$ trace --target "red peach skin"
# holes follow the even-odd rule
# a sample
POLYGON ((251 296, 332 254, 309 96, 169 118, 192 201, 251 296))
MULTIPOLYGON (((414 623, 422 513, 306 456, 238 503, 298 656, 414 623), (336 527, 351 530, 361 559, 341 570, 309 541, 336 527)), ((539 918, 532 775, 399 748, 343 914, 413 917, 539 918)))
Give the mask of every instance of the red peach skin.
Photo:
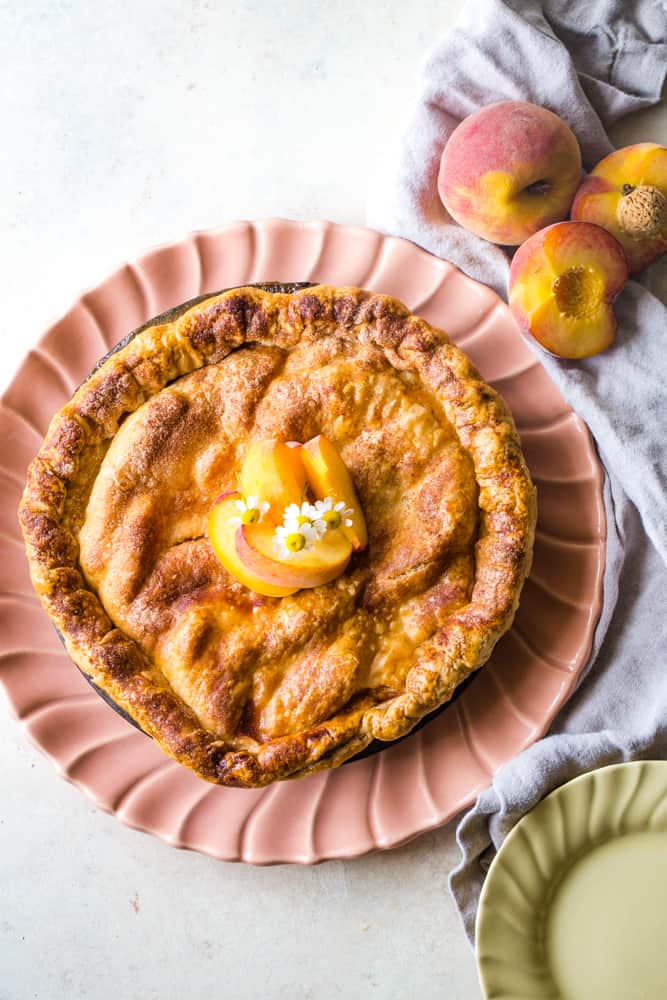
POLYGON ((438 180, 440 197, 448 212, 461 225, 495 244, 517 245, 545 226, 566 218, 581 177, 581 156, 575 136, 563 121, 547 109, 525 102, 504 101, 485 107, 462 121, 449 138, 442 155, 438 180))

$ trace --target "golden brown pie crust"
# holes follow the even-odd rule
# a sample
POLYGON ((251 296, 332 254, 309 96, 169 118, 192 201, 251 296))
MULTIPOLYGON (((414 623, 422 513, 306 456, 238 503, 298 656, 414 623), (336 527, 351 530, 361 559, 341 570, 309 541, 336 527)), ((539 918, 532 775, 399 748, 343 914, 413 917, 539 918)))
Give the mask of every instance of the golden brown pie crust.
POLYGON ((290 294, 243 288, 206 298, 170 322, 149 325, 103 362, 53 420, 29 472, 20 512, 33 583, 75 662, 169 754, 210 782, 255 787, 342 763, 376 739, 393 741, 450 698, 456 687, 486 660, 513 618, 531 558, 535 519, 535 494, 512 419, 503 401, 448 338, 391 297, 354 289, 318 286, 290 294), (231 578, 216 559, 206 536, 207 513, 218 494, 236 486, 236 475, 250 441, 262 437, 304 441, 320 432, 335 440, 352 474, 369 527, 369 545, 335 582, 282 599, 256 596, 231 578))

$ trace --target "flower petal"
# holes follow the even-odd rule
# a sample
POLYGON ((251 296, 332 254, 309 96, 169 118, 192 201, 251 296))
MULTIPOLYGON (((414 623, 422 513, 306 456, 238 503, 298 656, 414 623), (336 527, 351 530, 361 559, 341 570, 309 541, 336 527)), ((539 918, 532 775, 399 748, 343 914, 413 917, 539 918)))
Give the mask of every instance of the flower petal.
POLYGON ((311 543, 317 539, 317 533, 313 526, 309 524, 302 524, 299 529, 299 533, 304 537, 307 543, 311 543))
POLYGON ((243 513, 247 510, 245 501, 241 500, 237 500, 236 499, 235 504, 238 510, 242 513, 243 513))

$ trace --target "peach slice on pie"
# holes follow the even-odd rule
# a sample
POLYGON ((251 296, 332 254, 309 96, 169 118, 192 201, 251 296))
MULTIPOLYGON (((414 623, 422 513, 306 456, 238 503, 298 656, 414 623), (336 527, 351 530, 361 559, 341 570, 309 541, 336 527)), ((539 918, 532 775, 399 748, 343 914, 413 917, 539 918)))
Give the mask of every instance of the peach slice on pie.
POLYGON ((288 596, 296 591, 298 587, 281 585, 270 583, 253 571, 243 562, 236 549, 235 538, 237 532, 236 517, 238 510, 235 502, 243 498, 239 492, 229 492, 218 499, 210 512, 208 524, 208 534, 211 545, 217 557, 228 572, 247 588, 265 596, 278 597, 288 596))
POLYGON ((342 501, 353 512, 348 516, 352 522, 351 526, 344 525, 340 528, 350 541, 354 549, 358 551, 366 547, 368 540, 367 529, 363 513, 349 472, 336 446, 325 435, 317 435, 305 444, 302 449, 302 458, 305 468, 309 485, 316 499, 323 500, 329 496, 335 504, 342 501))
MULTIPOLYGON (((290 505, 300 503, 306 492, 305 448, 297 443, 284 444, 276 440, 256 441, 249 447, 240 475, 240 482, 246 498, 252 497, 257 506, 246 511, 256 514, 256 519, 246 521, 245 516, 237 517, 242 494, 238 492, 223 494, 215 504, 209 518, 209 537, 213 548, 225 568, 238 580, 250 589, 267 596, 287 596, 296 590, 320 586, 340 575, 349 561, 353 545, 359 548, 366 544, 366 529, 349 474, 335 446, 321 435, 309 442, 313 456, 309 460, 314 471, 316 496, 323 498, 327 496, 354 508, 352 527, 334 524, 319 538, 313 532, 309 540, 297 529, 281 543, 276 528, 290 505), (263 502, 270 505, 265 517, 260 516, 263 502), (295 549, 289 548, 292 542, 299 543, 295 549)), ((335 507, 329 513, 341 519, 335 507)))
POLYGON ((255 496, 270 504, 269 517, 276 523, 282 523, 284 509, 290 504, 302 502, 306 488, 306 472, 301 456, 302 450, 300 445, 293 443, 289 445, 275 439, 255 441, 251 444, 246 455, 240 475, 240 485, 242 493, 247 497, 255 496))
POLYGON ((237 528, 235 536, 235 547, 238 558, 250 573, 272 586, 300 589, 316 587, 329 582, 341 574, 349 561, 352 549, 350 542, 340 529, 331 530, 309 547, 290 555, 282 556, 276 541, 275 528, 269 521, 253 524, 243 524, 237 528))

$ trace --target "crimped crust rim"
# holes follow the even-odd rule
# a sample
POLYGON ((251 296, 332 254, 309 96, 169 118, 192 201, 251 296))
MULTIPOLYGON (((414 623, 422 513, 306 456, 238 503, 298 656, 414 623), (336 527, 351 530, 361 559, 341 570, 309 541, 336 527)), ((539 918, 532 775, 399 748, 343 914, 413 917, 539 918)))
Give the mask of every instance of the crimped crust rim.
POLYGON ((462 351, 441 332, 414 315, 394 297, 361 290, 320 285, 290 293, 270 292, 249 286, 206 297, 169 322, 147 325, 101 364, 52 420, 44 441, 30 468, 19 510, 33 584, 75 663, 173 757, 204 779, 224 785, 255 787, 339 764, 364 749, 373 739, 392 740, 407 733, 421 718, 449 700, 456 687, 487 660, 497 640, 510 627, 531 562, 536 513, 535 493, 512 418, 500 395, 487 385, 462 351), (270 740, 253 751, 230 750, 216 735, 202 728, 193 711, 178 697, 138 644, 116 627, 83 576, 78 560, 78 543, 67 526, 66 501, 76 483, 95 475, 95 458, 104 442, 112 439, 122 418, 178 377, 219 361, 246 343, 293 347, 301 337, 317 337, 333 326, 345 337, 373 341, 396 369, 413 369, 438 397, 460 439, 472 457, 480 493, 482 528, 476 548, 477 574, 472 600, 421 648, 400 695, 379 703, 366 695, 346 711, 306 731, 270 740))

